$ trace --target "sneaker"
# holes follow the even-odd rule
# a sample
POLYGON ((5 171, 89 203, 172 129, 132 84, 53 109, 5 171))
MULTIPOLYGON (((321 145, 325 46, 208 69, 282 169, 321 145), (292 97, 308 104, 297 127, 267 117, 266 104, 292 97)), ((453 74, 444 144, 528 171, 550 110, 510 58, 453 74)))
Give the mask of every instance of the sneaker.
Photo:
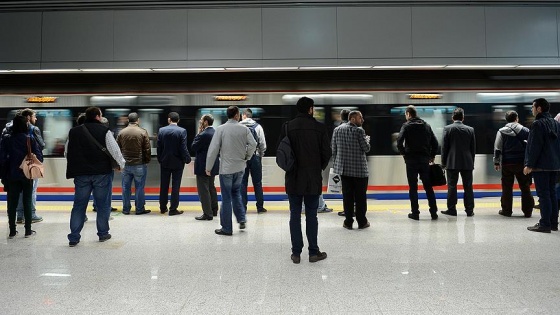
POLYGON ((110 239, 111 239, 111 234, 107 234, 99 237, 99 242, 104 242, 110 239))
POLYGON ((69 247, 75 247, 78 243, 79 245, 79 241, 70 241, 69 243, 69 247))
POLYGON ((16 221, 17 224, 22 224, 24 221, 24 219, 22 218, 17 218, 16 221))
POLYGON ((315 262, 326 259, 327 257, 327 253, 325 252, 320 252, 316 255, 313 255, 309 256, 309 262, 315 262))
POLYGON ((35 216, 33 217, 32 218, 32 223, 37 223, 43 221, 43 218, 40 216, 35 216))
POLYGON ((27 231, 25 232, 25 236, 23 237, 28 238, 34 236, 36 233, 36 231, 32 230, 27 231))
POLYGON ((239 225, 240 230, 241 229, 245 229, 246 227, 246 222, 240 222, 239 225))
POLYGON ((326 213, 333 212, 333 209, 331 208, 326 207, 320 210, 318 210, 318 213, 326 213))
POLYGON ((11 232, 10 232, 8 237, 9 239, 13 239, 18 233, 18 231, 13 231, 11 232))

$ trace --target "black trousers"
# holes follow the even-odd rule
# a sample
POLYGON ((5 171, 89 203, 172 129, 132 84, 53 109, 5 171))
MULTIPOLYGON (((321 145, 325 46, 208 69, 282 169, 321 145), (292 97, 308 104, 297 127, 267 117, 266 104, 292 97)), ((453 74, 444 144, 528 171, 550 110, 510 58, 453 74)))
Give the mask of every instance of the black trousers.
POLYGON ((352 226, 354 219, 352 215, 354 211, 354 203, 356 207, 356 220, 358 223, 358 227, 364 226, 368 221, 366 217, 367 207, 367 197, 366 195, 368 183, 368 177, 361 178, 357 177, 341 176, 342 180, 343 206, 346 218, 344 223, 348 226, 352 226))
POLYGON ((197 190, 204 214, 209 217, 216 216, 219 208, 218 206, 217 193, 215 186, 215 176, 196 175, 197 186, 197 190))
POLYGON ((464 206, 466 212, 472 212, 474 208, 473 180, 473 170, 453 170, 449 169, 446 171, 447 175, 448 192, 447 195, 447 207, 449 211, 456 212, 457 198, 457 184, 460 173, 462 179, 464 191, 464 206))
POLYGON ((421 180, 428 199, 430 213, 437 213, 437 206, 435 194, 430 180, 429 162, 407 162, 406 165, 407 178, 409 187, 409 197, 411 205, 411 212, 414 214, 419 214, 418 193, 418 176, 421 180))
POLYGON ((534 203, 534 199, 532 195, 530 186, 532 183, 532 175, 523 175, 523 164, 511 164, 509 165, 502 165, 502 173, 501 182, 502 186, 501 209, 506 213, 512 213, 513 195, 513 187, 515 178, 517 179, 521 192, 521 201, 522 205, 521 208, 523 213, 532 214, 534 203))

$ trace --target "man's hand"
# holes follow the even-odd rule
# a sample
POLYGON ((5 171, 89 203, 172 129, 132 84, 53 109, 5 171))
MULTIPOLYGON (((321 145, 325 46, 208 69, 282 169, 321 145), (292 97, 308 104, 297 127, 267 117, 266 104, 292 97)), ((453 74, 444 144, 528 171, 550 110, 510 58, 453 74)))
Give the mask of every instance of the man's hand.
POLYGON ((211 172, 207 170, 205 170, 205 172, 207 176, 211 176, 211 172))
POLYGON ((500 165, 499 164, 495 164, 494 167, 495 171, 499 171, 500 169, 500 165))
POLYGON ((524 175, 527 175, 529 174, 534 170, 530 167, 526 167, 528 166, 524 167, 523 172, 524 175))

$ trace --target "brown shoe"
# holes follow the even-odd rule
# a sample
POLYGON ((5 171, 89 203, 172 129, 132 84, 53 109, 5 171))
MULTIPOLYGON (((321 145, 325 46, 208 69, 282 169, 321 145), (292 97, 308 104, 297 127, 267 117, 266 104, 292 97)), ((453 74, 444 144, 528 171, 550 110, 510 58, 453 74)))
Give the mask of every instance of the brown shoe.
POLYGON ((294 264, 299 264, 301 260, 300 256, 297 256, 293 254, 291 256, 291 260, 292 260, 294 264))
POLYGON ((325 252, 320 252, 316 255, 313 255, 309 256, 309 262, 317 262, 321 260, 323 260, 327 258, 327 253, 325 252))

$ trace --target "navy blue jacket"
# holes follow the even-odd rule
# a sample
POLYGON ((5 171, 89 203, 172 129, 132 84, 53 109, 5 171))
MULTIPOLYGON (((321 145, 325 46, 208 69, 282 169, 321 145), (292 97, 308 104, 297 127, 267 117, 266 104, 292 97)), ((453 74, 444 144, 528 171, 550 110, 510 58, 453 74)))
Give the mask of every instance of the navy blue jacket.
POLYGON ((170 125, 160 128, 158 133, 157 142, 157 158, 162 167, 169 169, 180 169, 184 168, 184 164, 188 164, 191 162, 191 158, 187 148, 187 132, 185 129, 174 124, 170 124, 170 125))
MULTIPOLYGON (((8 163, 9 170, 7 175, 10 180, 26 179, 26 178, 23 172, 20 168, 22 162, 27 154, 27 133, 17 133, 10 136, 7 146, 6 146, 8 158, 8 163)), ((38 144, 35 139, 31 137, 31 150, 36 156, 39 161, 43 162, 43 156, 38 144)))
POLYGON ((525 166, 538 170, 555 171, 560 169, 560 123, 554 120, 548 112, 543 113, 539 113, 531 126, 525 156, 525 166))
MULTIPOLYGON (((194 171, 195 175, 202 176, 206 176, 205 170, 206 166, 206 162, 208 150, 215 131, 214 127, 208 127, 197 135, 195 137, 192 143, 192 150, 194 150, 196 159, 195 158, 194 171)), ((216 159, 213 166, 211 171, 211 175, 219 175, 219 159, 216 159)))

